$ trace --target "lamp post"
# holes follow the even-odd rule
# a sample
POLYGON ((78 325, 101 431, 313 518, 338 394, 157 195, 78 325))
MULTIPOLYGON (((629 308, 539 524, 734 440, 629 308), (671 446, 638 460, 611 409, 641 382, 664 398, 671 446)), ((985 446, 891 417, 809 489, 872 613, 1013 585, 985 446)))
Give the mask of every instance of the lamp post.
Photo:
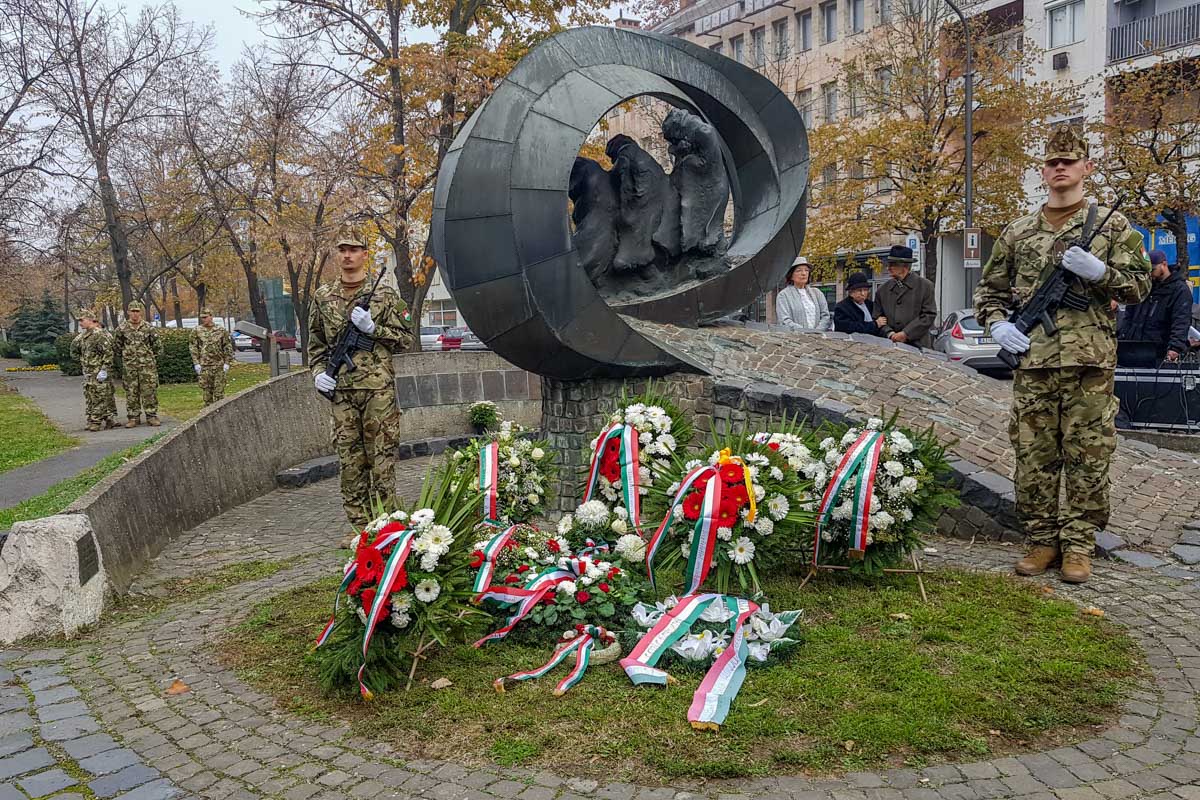
POLYGON ((965 58, 965 170, 964 185, 965 195, 964 228, 974 228, 973 221, 973 56, 969 26, 966 17, 953 0, 946 0, 947 4, 961 20, 964 32, 965 58))

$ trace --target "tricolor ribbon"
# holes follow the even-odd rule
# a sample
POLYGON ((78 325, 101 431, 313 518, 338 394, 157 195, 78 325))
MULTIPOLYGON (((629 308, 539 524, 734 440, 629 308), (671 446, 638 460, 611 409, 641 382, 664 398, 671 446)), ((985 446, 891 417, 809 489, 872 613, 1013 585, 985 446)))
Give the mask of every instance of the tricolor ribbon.
POLYGON ((754 603, 743 599, 712 593, 687 595, 663 616, 639 641, 628 657, 621 659, 620 664, 634 685, 665 685, 672 680, 668 674, 655 666, 674 643, 690 632, 691 628, 713 601, 723 603, 736 615, 731 622, 732 640, 710 668, 695 693, 688 714, 688 721, 697 729, 715 729, 724 721, 732 701, 740 690, 744 677, 748 647, 745 640, 744 627, 749 618, 759 607, 754 603))
POLYGON ((492 537, 484 547, 482 552, 483 558, 474 582, 474 591, 477 595, 487 590, 490 586, 495 570, 495 560, 512 538, 519 525, 513 525, 492 537))
POLYGON ((843 456, 830 478, 818 507, 814 538, 813 567, 818 564, 822 528, 831 518, 835 502, 841 491, 852 479, 856 479, 853 512, 852 543, 847 555, 851 558, 860 559, 865 558, 870 508, 870 499, 884 441, 884 434, 879 431, 866 430, 860 435, 843 456))
POLYGON ((583 498, 583 503, 591 500, 600 476, 600 464, 607 442, 615 438, 620 440, 619 457, 621 491, 634 531, 641 535, 639 455, 639 433, 633 426, 618 422, 614 422, 605 429, 597 439, 590 465, 588 479, 583 498))
POLYGON ((749 468, 740 457, 732 455, 730 449, 726 448, 719 452, 719 466, 731 463, 741 466, 743 470, 743 477, 748 496, 749 510, 746 519, 746 523, 753 523, 757 515, 756 499, 752 479, 749 468))
POLYGON ((480 448, 479 487, 483 495, 483 513, 484 521, 488 524, 499 525, 498 492, 498 474, 499 470, 498 457, 498 441, 493 441, 480 448))
POLYGON ((579 627, 578 635, 560 644, 551 657, 544 665, 533 670, 517 673, 494 680, 494 686, 498 692, 504 693, 506 683, 524 681, 544 676, 574 653, 576 658, 575 665, 569 673, 557 684, 553 693, 556 697, 563 695, 583 678, 590 663, 591 655, 597 642, 608 644, 615 640, 613 636, 602 627, 588 625, 579 627))
POLYGON ((654 580, 653 569, 654 560, 674 521, 674 510, 697 482, 707 477, 700 514, 695 524, 693 538, 689 554, 687 573, 688 587, 686 594, 694 594, 703 583, 710 569, 719 525, 718 514, 722 496, 723 483, 716 468, 709 465, 700 465, 686 475, 668 506, 663 520, 647 545, 645 558, 648 577, 653 585, 654 580))
MULTIPOLYGON (((357 558, 352 558, 345 566, 343 580, 336 591, 333 614, 314 645, 314 649, 318 648, 326 642, 337 625, 337 613, 339 609, 340 598, 355 578, 357 571, 357 558)), ((382 553, 389 546, 403 535, 402 529, 385 533, 381 532, 379 540, 370 546, 382 553)))
POLYGON ((574 571, 557 567, 551 567, 534 576, 522 587, 494 585, 478 595, 475 599, 475 603, 481 603, 485 600, 491 600, 503 604, 515 605, 515 609, 506 621, 505 625, 474 643, 474 647, 479 647, 488 642, 502 639, 540 602, 548 595, 556 591, 559 584, 577 577, 574 571))

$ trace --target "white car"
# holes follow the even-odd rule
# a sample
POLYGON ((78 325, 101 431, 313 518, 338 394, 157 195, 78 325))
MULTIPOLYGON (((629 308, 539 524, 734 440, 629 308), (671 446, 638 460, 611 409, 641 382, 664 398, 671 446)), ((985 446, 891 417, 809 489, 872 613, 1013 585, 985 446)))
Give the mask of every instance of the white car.
POLYGON ((442 347, 441 338, 447 329, 443 326, 424 326, 420 327, 421 347, 422 351, 441 351, 442 347))
POLYGON ((235 332, 232 335, 233 344, 236 351, 247 351, 257 349, 255 345, 255 340, 251 337, 243 333, 235 332))

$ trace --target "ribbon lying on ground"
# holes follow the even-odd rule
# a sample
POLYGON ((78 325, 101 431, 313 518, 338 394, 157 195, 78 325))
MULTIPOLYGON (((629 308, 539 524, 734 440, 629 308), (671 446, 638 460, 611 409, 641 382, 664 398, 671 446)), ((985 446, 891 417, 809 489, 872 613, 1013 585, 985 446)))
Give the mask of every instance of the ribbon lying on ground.
POLYGON ((602 627, 587 625, 578 627, 578 635, 560 644, 551 657, 544 665, 533 670, 517 673, 494 680, 494 686, 498 692, 505 692, 505 683, 523 681, 541 677, 549 672, 561 663, 573 652, 576 657, 575 666, 557 685, 553 693, 556 697, 563 695, 583 678, 590 663, 592 653, 598 641, 601 645, 608 645, 616 638, 602 627))
POLYGON ((591 500, 600 475, 600 466, 607 443, 613 439, 619 439, 619 459, 621 491, 634 531, 640 534, 641 520, 640 511, 639 434, 633 426, 618 422, 613 422, 598 437, 591 461, 588 479, 583 498, 583 503, 591 500))
POLYGON ((485 600, 492 600, 502 604, 514 605, 515 609, 506 621, 505 625, 474 643, 474 647, 479 647, 485 643, 503 638, 540 602, 549 594, 553 594, 557 589, 558 584, 577 578, 575 569, 566 569, 555 566, 546 569, 533 577, 522 587, 502 585, 494 585, 479 594, 475 599, 475 603, 481 603, 485 600))
POLYGON ((484 522, 493 525, 499 525, 498 492, 498 441, 493 441, 480 449, 479 486, 482 493, 483 513, 484 522))
POLYGON ((865 557, 869 519, 871 495, 884 441, 884 434, 880 431, 867 430, 860 435, 846 452, 830 478, 817 511, 812 565, 817 567, 822 528, 831 518, 835 503, 842 489, 852 479, 856 479, 852 519, 852 542, 847 556, 859 560, 865 557))
MULTIPOLYGON (((378 540, 371 547, 381 554, 392 548, 384 567, 382 576, 378 583, 374 601, 365 625, 361 650, 363 661, 358 672, 360 692, 364 699, 371 700, 374 696, 363 681, 367 655, 374 630, 380 620, 382 611, 388 604, 388 600, 397 577, 403 570, 406 560, 410 553, 414 536, 414 530, 387 530, 392 524, 401 527, 399 523, 391 523, 380 531, 378 540)), ((347 563, 343 580, 335 594, 334 613, 317 640, 314 649, 323 645, 336 627, 340 598, 357 575, 357 558, 347 563)))
POLYGON ((693 538, 689 553, 687 572, 688 586, 686 594, 694 594, 706 578, 711 565, 719 525, 718 513, 722 495, 723 483, 716 468, 709 465, 700 465, 686 475, 668 506, 662 522, 647 544, 645 560, 648 576, 653 586, 654 581, 653 568, 654 560, 674 521, 674 510, 698 481, 707 477, 700 513, 695 525, 693 538))
POLYGON ((689 633, 693 625, 713 602, 723 602, 735 616, 731 621, 732 640, 712 664, 694 695, 688 714, 688 719, 693 728, 716 730, 725 720, 732 701, 737 695, 744 680, 748 650, 744 630, 746 622, 759 606, 745 599, 712 593, 688 595, 660 618, 656 624, 641 638, 629 655, 619 662, 634 685, 665 685, 673 680, 666 672, 654 666, 675 642, 689 633))

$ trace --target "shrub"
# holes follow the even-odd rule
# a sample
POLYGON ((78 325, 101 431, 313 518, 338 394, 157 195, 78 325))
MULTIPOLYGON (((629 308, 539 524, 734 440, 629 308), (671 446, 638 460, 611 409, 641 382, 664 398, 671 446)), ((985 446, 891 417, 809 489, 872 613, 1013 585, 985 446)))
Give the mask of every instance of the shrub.
POLYGON ((55 340, 56 362, 64 375, 73 376, 82 375, 82 364, 71 353, 71 344, 77 333, 66 333, 61 335, 55 340))
POLYGON ((470 421, 477 431, 483 431, 495 428, 499 420, 498 409, 495 403, 488 401, 480 401, 471 405, 469 412, 470 421))
MULTIPOLYGON (((197 382, 197 377, 194 371, 189 349, 190 330, 158 328, 157 331, 163 346, 163 352, 157 357, 158 377, 160 384, 197 382)), ((123 360, 119 351, 114 358, 114 369, 117 374, 123 376, 123 360)))
POLYGON ((21 358, 20 346, 17 342, 10 340, 0 341, 0 358, 21 358))
POLYGON ((55 364, 57 357, 56 349, 51 345, 42 344, 29 348, 25 356, 26 361, 31 367, 36 367, 55 364))

